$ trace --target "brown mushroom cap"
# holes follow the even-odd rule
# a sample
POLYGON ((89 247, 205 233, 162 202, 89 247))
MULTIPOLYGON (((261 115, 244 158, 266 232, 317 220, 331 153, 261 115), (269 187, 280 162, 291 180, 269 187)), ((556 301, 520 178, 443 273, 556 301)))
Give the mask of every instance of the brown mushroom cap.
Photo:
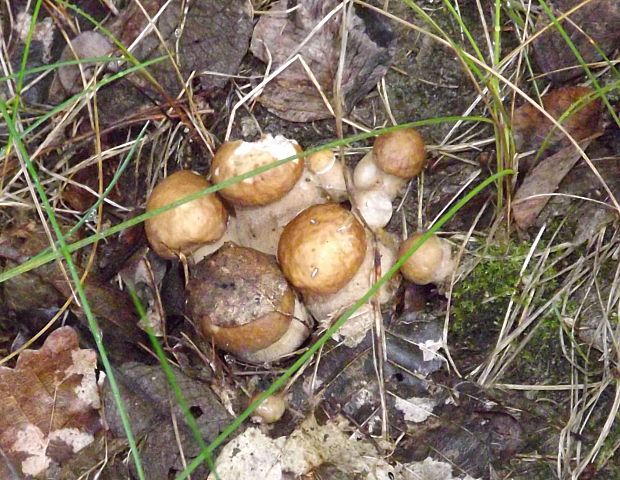
MULTIPOLYGON (((446 263, 451 263, 450 256, 451 256, 449 244, 435 235, 432 235, 413 253, 401 267, 400 271, 407 280, 420 285, 424 285, 442 280, 447 274, 446 263)), ((402 243, 398 253, 401 258, 419 239, 424 234, 420 232, 414 234, 402 243)))
MULTIPOLYGON (((288 140, 281 136, 274 137, 268 135, 257 142, 235 141, 224 143, 217 151, 212 161, 210 173, 213 182, 219 183, 228 179, 251 171, 257 168, 294 155, 302 151, 300 146, 295 142, 288 140)), ((284 164, 220 190, 221 195, 234 204, 245 206, 255 206, 269 204, 279 199, 292 189, 301 176, 305 162, 299 159, 294 159, 284 164)))
MULTIPOLYGON (((227 227, 228 214, 221 200, 214 194, 209 194, 160 214, 145 221, 145 231, 150 244, 157 254, 165 258, 177 258, 179 254, 189 254, 200 246, 217 240, 223 236, 227 227)), ((159 183, 152 192, 145 207, 147 212, 163 207, 191 194, 208 188, 210 184, 205 178, 198 174, 189 170, 181 170, 170 175, 159 183)))
POLYGON ((298 214, 284 229, 278 245, 278 260, 287 279, 296 287, 308 293, 321 294, 334 293, 344 286, 356 273, 363 261, 367 249, 366 234, 364 228, 351 212, 336 204, 332 203, 312 206, 298 214))
POLYGON ((196 322, 204 336, 211 340, 217 347, 244 358, 277 342, 287 331, 291 322, 295 305, 295 296, 273 257, 249 248, 241 247, 228 243, 217 252, 199 263, 192 269, 192 278, 187 287, 188 297, 187 303, 189 316, 196 322))
POLYGON ((426 162, 425 143, 423 137, 415 130, 411 128, 406 128, 384 134, 377 137, 374 143, 372 151, 376 165, 384 172, 401 178, 408 179, 418 175, 423 169, 426 162))

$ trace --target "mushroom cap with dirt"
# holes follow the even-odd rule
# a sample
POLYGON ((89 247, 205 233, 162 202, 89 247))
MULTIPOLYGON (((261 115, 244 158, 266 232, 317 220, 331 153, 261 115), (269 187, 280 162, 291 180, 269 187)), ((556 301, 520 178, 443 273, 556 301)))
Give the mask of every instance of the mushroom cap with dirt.
MULTIPOLYGON (((158 255, 164 258, 174 259, 191 253, 202 245, 217 241, 224 235, 227 226, 228 214, 222 202, 216 194, 208 194, 145 220, 145 230, 149 243, 158 255)), ((190 170, 182 170, 169 175, 156 186, 149 197, 146 206, 146 212, 152 211, 208 188, 210 184, 204 177, 190 170)))
POLYGON ((300 213, 284 228, 278 244, 278 260, 287 279, 304 294, 309 293, 321 294, 334 293, 344 286, 357 272, 366 255, 367 245, 365 229, 350 211, 335 203, 310 206, 300 213))
MULTIPOLYGON (((279 135, 275 137, 267 135, 257 142, 247 142, 239 140, 224 143, 217 151, 212 161, 210 172, 211 178, 214 183, 219 183, 239 175, 247 173, 255 169, 298 154, 301 150, 298 144, 279 135)), ((302 175, 304 163, 301 159, 297 158, 269 170, 245 179, 235 184, 226 187, 220 190, 220 194, 226 199, 235 205, 248 206, 257 206, 269 204, 279 199, 292 189, 302 175)))
POLYGON ((249 362, 260 363, 273 361, 296 350, 309 335, 309 327, 297 315, 296 295, 287 282, 273 257, 249 248, 227 243, 219 251, 195 265, 191 273, 192 278, 187 286, 187 312, 203 335, 217 347, 249 362))
MULTIPOLYGON (((411 282, 421 285, 425 285, 430 283, 441 284, 454 272, 455 264, 452 258, 451 246, 447 241, 435 235, 431 235, 405 262, 400 269, 402 275, 411 282)), ((399 251, 399 257, 405 255, 422 236, 424 232, 417 232, 411 236, 401 244, 399 251)))

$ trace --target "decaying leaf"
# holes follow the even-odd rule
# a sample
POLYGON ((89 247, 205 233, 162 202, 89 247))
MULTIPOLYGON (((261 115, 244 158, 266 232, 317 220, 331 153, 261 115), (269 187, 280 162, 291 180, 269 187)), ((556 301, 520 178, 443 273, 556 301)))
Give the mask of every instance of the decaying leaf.
MULTIPOLYGON (((93 312, 97 318, 108 348, 115 349, 125 360, 131 351, 129 346, 143 340, 143 334, 137 326, 138 319, 132 302, 127 293, 119 290, 110 284, 101 280, 95 272, 90 272, 83 286, 93 312)), ((42 309, 51 309, 60 307, 73 293, 68 277, 61 270, 57 262, 51 262, 32 271, 13 277, 2 284, 7 304, 12 311, 27 313, 42 309)), ((7 270, 37 254, 48 246, 48 239, 41 226, 31 222, 27 222, 4 232, 0 237, 0 260, 4 260, 7 270)), ((70 308, 82 322, 87 332, 87 321, 80 306, 73 302, 70 308)), ((78 270, 80 266, 77 253, 74 259, 78 270)))
MULTIPOLYGON (((181 444, 184 457, 188 463, 199 453, 199 446, 186 423, 182 412, 160 365, 146 365, 135 363, 125 363, 115 372, 131 423, 134 435, 145 438, 141 445, 141 455, 146 477, 153 480, 170 478, 170 472, 183 470, 182 456, 177 446, 181 444)), ((197 379, 191 378, 174 368, 175 378, 196 421, 205 444, 209 444, 232 419, 207 384, 197 379)), ((104 387, 103 396, 106 420, 114 437, 124 438, 124 432, 116 406, 109 388, 104 387)), ((192 476, 205 479, 205 470, 201 466, 192 476)))
MULTIPOLYGON (((331 101, 334 93, 335 81, 341 50, 341 11, 334 15, 299 49, 301 44, 317 26, 340 3, 335 0, 306 0, 297 2, 297 7, 288 13, 284 13, 291 6, 289 0, 278 0, 272 4, 269 14, 261 17, 255 28, 250 48, 253 54, 267 64, 273 62, 272 70, 286 62, 290 56, 298 52, 305 61, 327 98, 331 101)), ((388 22, 382 17, 361 7, 356 6, 349 20, 347 49, 342 81, 342 92, 347 112, 374 87, 387 71, 394 51, 394 37, 388 22)), ((266 86, 258 100, 273 113, 286 120, 303 122, 329 118, 331 115, 310 77, 299 61, 295 61, 266 86)))
MULTIPOLYGON (((513 130, 518 149, 523 152, 532 149, 538 150, 533 159, 527 157, 520 166, 520 170, 526 172, 526 177, 514 196, 513 213, 515 221, 520 228, 524 229, 532 225, 549 199, 548 194, 554 192, 562 180, 579 160, 580 156, 570 139, 539 111, 530 105, 524 105, 515 111, 513 122, 513 130)), ((564 87, 552 91, 542 97, 543 109, 562 125, 567 132, 584 150, 594 137, 601 135, 601 101, 593 97, 593 91, 586 87, 564 87)))
MULTIPOLYGON (((600 52, 608 54, 618 47, 620 40, 620 3, 616 0, 592 0, 586 3, 579 0, 555 0, 551 3, 554 16, 559 19, 561 15, 575 7, 579 8, 560 23, 583 58, 586 63, 602 60, 600 52)), ((537 62, 544 73, 548 73, 553 83, 562 83, 585 73, 577 58, 556 27, 552 26, 534 41, 534 52, 537 62)), ((536 27, 536 31, 552 23, 546 13, 542 12, 536 27)))
MULTIPOLYGON (((542 97, 542 102, 544 110, 560 123, 567 132, 578 142, 595 134, 601 129, 600 121, 601 113, 601 101, 593 96, 594 92, 591 88, 578 86, 559 88, 551 91, 542 97)), ((545 116, 538 110, 530 104, 525 104, 516 110, 513 117, 513 130, 518 151, 523 152, 544 146, 546 155, 550 155, 560 149, 572 144, 568 138, 545 116)))
POLYGON ((26 350, 19 356, 15 368, 0 367, 0 447, 3 453, 0 463, 0 478, 12 478, 12 471, 33 477, 56 478, 52 473, 66 460, 91 443, 102 426, 99 413, 100 403, 95 374, 97 356, 93 350, 80 349, 76 332, 71 327, 62 327, 52 332, 40 350, 26 350))
POLYGON ((175 0, 168 2, 161 0, 149 0, 145 2, 132 2, 108 27, 128 47, 140 38, 133 53, 140 61, 172 55, 177 66, 168 58, 147 68, 159 85, 149 82, 144 75, 134 74, 128 81, 118 82, 101 92, 107 101, 100 101, 105 111, 104 116, 108 122, 135 114, 144 108, 153 105, 154 100, 158 103, 174 101, 193 72, 207 91, 222 87, 227 83, 229 75, 235 74, 248 47, 252 29, 252 13, 248 2, 241 0, 197 0, 190 2, 175 0), (145 16, 144 11, 152 18, 157 18, 155 24, 158 34, 149 25, 149 19, 145 16), (166 43, 166 49, 162 44, 162 38, 166 43), (142 35, 145 30, 150 33, 142 35))
MULTIPOLYGON (((291 474, 298 478, 323 464, 328 463, 348 474, 357 474, 356 478, 367 480, 387 479, 393 470, 370 443, 354 439, 345 432, 351 426, 342 418, 319 425, 313 416, 309 417, 287 437, 272 439, 264 435, 257 428, 250 428, 225 446, 216 462, 216 469, 221 480, 233 480, 255 478, 267 480, 281 480, 291 474)), ((215 475, 211 474, 208 480, 215 480, 215 475)))

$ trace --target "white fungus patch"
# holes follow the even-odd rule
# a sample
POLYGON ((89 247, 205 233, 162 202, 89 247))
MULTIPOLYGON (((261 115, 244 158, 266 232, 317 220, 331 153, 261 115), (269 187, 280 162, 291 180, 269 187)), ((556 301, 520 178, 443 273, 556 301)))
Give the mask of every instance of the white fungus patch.
MULTIPOLYGON (((264 480, 282 480, 282 470, 280 462, 281 453, 281 445, 284 439, 274 440, 266 436, 258 428, 248 428, 245 432, 228 443, 223 449, 216 461, 216 470, 221 480, 238 480, 254 478, 264 480)), ((207 480, 216 480, 212 472, 207 480)))
POLYGON ((468 475, 456 477, 453 476, 452 471, 452 466, 448 463, 434 460, 430 457, 427 457, 423 462, 414 462, 403 465, 404 469, 404 478, 408 480, 478 480, 468 475))
POLYGON ((445 360, 438 352, 443 346, 443 340, 437 340, 430 339, 422 343, 417 345, 421 349, 423 356, 423 361, 430 361, 436 359, 445 360))
POLYGON ((50 463, 50 459, 46 454, 47 440, 40 428, 32 424, 27 424, 23 429, 17 432, 15 441, 12 446, 11 450, 13 451, 25 453, 29 455, 26 459, 22 461, 21 467, 22 471, 25 475, 30 475, 35 476, 45 471, 48 467, 50 463))
POLYGON ((49 436, 49 440, 59 440, 70 446, 74 454, 79 451, 94 441, 93 435, 87 432, 83 432, 76 428, 63 428, 51 432, 49 436))
POLYGON ((71 352, 72 360, 72 365, 64 372, 68 375, 75 374, 83 376, 80 384, 75 387, 74 392, 79 399, 94 409, 100 409, 100 400, 95 372, 97 359, 95 352, 91 350, 79 349, 71 352))
POLYGON ((422 397, 413 397, 406 399, 395 397, 395 408, 402 412, 406 421, 410 421, 416 423, 420 423, 426 420, 430 415, 431 417, 434 407, 437 405, 436 401, 430 398, 422 397))
MULTIPOLYGON (((293 156, 297 154, 295 146, 298 143, 293 140, 290 140, 281 135, 278 135, 274 137, 270 134, 266 134, 263 138, 256 142, 241 142, 234 151, 234 155, 239 157, 259 152, 266 152, 273 156, 275 160, 282 160, 293 156)), ((300 161, 299 159, 295 159, 294 162, 300 161)))

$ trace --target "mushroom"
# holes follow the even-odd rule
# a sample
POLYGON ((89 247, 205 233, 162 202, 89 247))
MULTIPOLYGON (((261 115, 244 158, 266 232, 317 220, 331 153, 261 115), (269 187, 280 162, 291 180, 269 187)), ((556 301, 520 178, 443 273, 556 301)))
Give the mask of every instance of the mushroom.
MULTIPOLYGON (((268 254, 275 254, 279 237, 284 226, 303 209, 311 205, 328 201, 328 195, 321 185, 315 174, 308 169, 304 169, 304 162, 298 158, 289 162, 225 188, 221 190, 222 195, 235 206, 236 218, 231 227, 235 241, 241 245, 251 247, 268 254)), ((267 135, 256 142, 235 141, 226 143, 217 151, 211 166, 211 177, 214 182, 221 182, 259 167, 297 154, 302 151, 297 142, 278 136, 267 135)))
MULTIPOLYGON (((375 248, 366 248, 370 242, 371 236, 351 212, 334 203, 314 206, 303 211, 284 228, 278 247, 278 260, 285 275, 293 285, 301 291, 307 309, 322 326, 327 327, 339 315, 363 296, 373 284, 375 266, 375 248)), ((373 322, 372 307, 368 304, 359 309, 338 332, 348 346, 354 346, 362 340, 373 322)), ((385 233, 378 238, 377 251, 380 257, 382 271, 387 271, 396 261, 396 247, 390 236, 385 233)), ((383 286, 379 294, 379 303, 386 303, 392 296, 398 283, 397 279, 383 286)))
POLYGON ((418 175, 426 164, 425 145, 423 138, 417 131, 411 128, 405 128, 378 136, 371 151, 358 162, 353 173, 353 201, 369 227, 374 230, 384 227, 389 221, 391 217, 391 203, 405 185, 408 180, 418 175), (388 202, 390 206, 389 213, 387 208, 388 202))
POLYGON ((350 280, 360 267, 365 256, 367 247, 366 234, 363 227, 353 214, 338 204, 331 203, 309 207, 296 216, 284 229, 278 243, 277 258, 287 279, 303 293, 325 294, 337 292, 350 280))
MULTIPOLYGON (((212 180, 218 183, 277 161, 296 155, 301 149, 297 143, 280 136, 273 137, 268 135, 257 142, 246 142, 238 140, 224 143, 218 150, 213 158, 210 171, 212 180)), ((303 161, 297 158, 272 169, 243 180, 220 190, 222 196, 235 205, 242 206, 256 206, 269 204, 279 199, 293 188, 301 176, 304 166, 303 161)))
POLYGON ((187 314, 197 325, 201 333, 217 347, 251 363, 271 362, 295 351, 309 335, 310 331, 305 313, 294 292, 287 282, 273 257, 249 248, 227 243, 218 251, 194 266, 191 279, 187 286, 187 314))
MULTIPOLYGON (((149 243, 158 255, 164 258, 171 259, 182 257, 191 253, 202 245, 217 241, 224 235, 227 226, 228 214, 221 200, 214 194, 208 194, 150 218, 145 221, 145 230, 149 243)), ((190 170, 181 170, 170 175, 160 182, 153 190, 146 204, 146 211, 149 212, 167 205, 197 192, 204 190, 210 186, 209 182, 202 176, 190 170)))
MULTIPOLYGON (((270 396, 263 401, 254 411, 251 420, 257 423, 269 424, 274 423, 280 420, 286 411, 286 404, 287 404, 285 396, 281 393, 277 393, 270 396)), ((249 404, 251 404, 258 399, 261 393, 260 391, 250 399, 249 404)))
MULTIPOLYGON (((447 241, 433 234, 407 259, 400 269, 402 275, 411 282, 421 285, 425 285, 430 283, 439 284, 443 283, 454 272, 455 264, 452 258, 451 246, 447 241)), ((399 257, 405 255, 420 238, 424 232, 417 232, 403 242, 399 250, 399 257)))

